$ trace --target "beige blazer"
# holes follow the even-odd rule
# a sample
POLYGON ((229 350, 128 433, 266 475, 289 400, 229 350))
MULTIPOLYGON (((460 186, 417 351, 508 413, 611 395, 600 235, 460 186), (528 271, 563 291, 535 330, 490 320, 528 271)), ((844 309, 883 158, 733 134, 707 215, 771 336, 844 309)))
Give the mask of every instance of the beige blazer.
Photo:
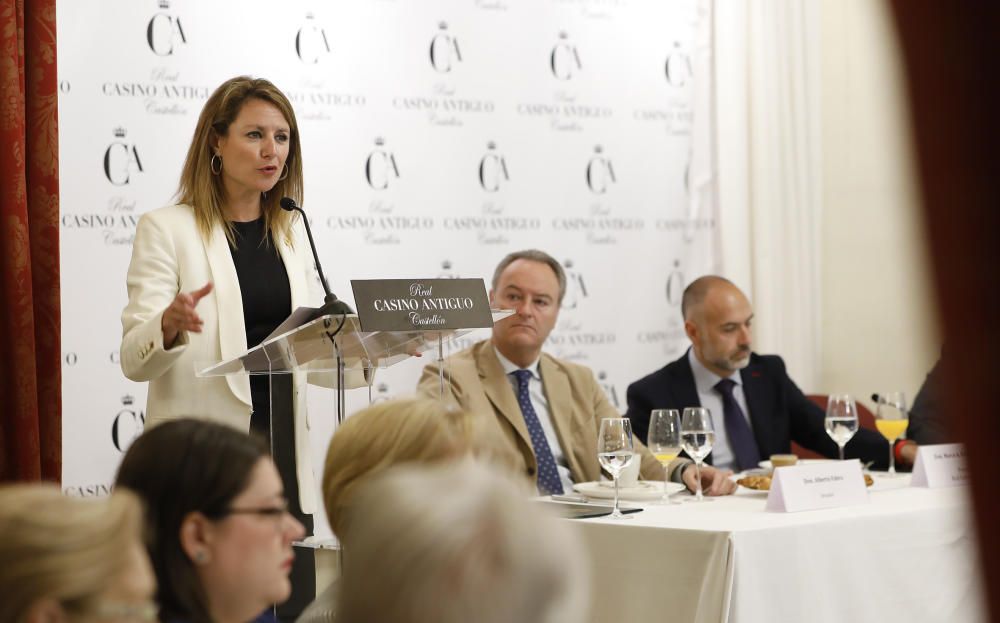
MULTIPOLYGON (((233 358, 247 349, 241 293, 228 242, 222 227, 216 228, 207 244, 198 230, 192 207, 176 204, 146 213, 138 222, 127 278, 128 303, 122 314, 123 334, 119 357, 125 377, 138 382, 149 381, 146 415, 148 427, 179 417, 193 417, 220 422, 248 432, 252 402, 248 375, 208 378, 198 378, 195 372, 219 361, 233 358), (162 313, 178 293, 198 289, 210 281, 215 288, 198 303, 197 312, 204 322, 201 334, 182 333, 172 350, 164 350, 161 326, 162 313)), ((296 222, 293 248, 281 240, 275 241, 288 273, 292 308, 322 304, 323 297, 301 223, 296 222)), ((294 374, 293 393, 298 481, 302 511, 312 514, 316 507, 316 489, 312 470, 304 374, 294 374)))
MULTIPOLYGON (((448 358, 445 363, 446 378, 446 397, 474 415, 477 433, 489 444, 497 444, 519 457, 525 476, 533 482, 536 478, 537 462, 527 429, 514 392, 490 340, 484 340, 448 358)), ((557 359, 543 353, 538 365, 553 424, 561 447, 566 457, 573 481, 578 483, 599 480, 601 474, 597 454, 597 439, 601 418, 622 417, 608 401, 589 368, 557 359)), ((637 438, 635 442, 642 459, 640 477, 649 480, 664 480, 664 468, 637 438)), ((417 391, 432 398, 439 395, 438 364, 433 363, 425 367, 417 391)), ((669 466, 671 472, 687 461, 677 460, 669 466)))

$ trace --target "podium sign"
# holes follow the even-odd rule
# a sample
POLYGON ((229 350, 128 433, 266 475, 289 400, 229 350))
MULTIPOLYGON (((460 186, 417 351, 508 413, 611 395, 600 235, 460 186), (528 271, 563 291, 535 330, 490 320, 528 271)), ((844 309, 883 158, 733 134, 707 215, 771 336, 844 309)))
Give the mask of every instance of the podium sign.
POLYGON ((385 279, 381 280, 351 280, 361 329, 366 332, 381 331, 449 331, 459 329, 490 328, 494 323, 483 279, 385 279))

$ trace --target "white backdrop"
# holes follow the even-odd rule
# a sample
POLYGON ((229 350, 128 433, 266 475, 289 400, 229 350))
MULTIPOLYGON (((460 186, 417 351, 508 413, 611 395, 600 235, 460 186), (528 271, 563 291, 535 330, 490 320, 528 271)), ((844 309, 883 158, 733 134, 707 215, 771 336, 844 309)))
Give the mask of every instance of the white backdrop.
MULTIPOLYGON (((695 68, 711 66, 692 57, 699 21, 697 0, 513 0, 322 2, 224 2, 105 0, 62 0, 58 5, 62 235, 64 489, 75 496, 106 493, 123 451, 142 429, 146 387, 124 379, 118 361, 125 276, 137 217, 172 201, 184 155, 203 102, 220 82, 239 73, 270 78, 291 97, 301 126, 306 182, 305 202, 332 289, 350 302, 350 278, 489 277, 496 262, 507 252, 528 247, 543 248, 565 263, 571 283, 557 329, 546 346, 552 354, 590 365, 622 412, 627 384, 678 356, 687 345, 679 315, 680 292, 691 277, 717 269, 715 201, 690 201, 687 178, 692 154, 711 145, 708 136, 692 146, 695 68)), ((378 373, 373 394, 377 398, 412 392, 423 364, 417 359, 378 373)), ((318 466, 333 426, 328 420, 313 430, 318 466)), ((351 410, 367 404, 368 392, 359 389, 348 398, 351 410)), ((485 329, 466 338, 459 347, 489 336, 485 329)), ((698 187, 705 187, 711 172, 699 171, 698 187)), ((330 412, 317 397, 313 411, 330 412)))

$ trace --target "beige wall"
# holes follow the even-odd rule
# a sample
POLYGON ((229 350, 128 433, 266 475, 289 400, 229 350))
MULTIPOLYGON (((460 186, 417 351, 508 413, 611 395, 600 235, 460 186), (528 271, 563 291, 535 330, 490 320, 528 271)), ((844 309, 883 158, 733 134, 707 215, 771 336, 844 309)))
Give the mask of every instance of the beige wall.
POLYGON ((901 71, 892 27, 885 7, 878 0, 839 0, 822 3, 822 149, 823 165, 822 288, 823 308, 821 386, 813 389, 826 393, 840 391, 866 397, 880 389, 903 389, 911 399, 939 352, 932 288, 924 253, 923 230, 911 158, 901 71))

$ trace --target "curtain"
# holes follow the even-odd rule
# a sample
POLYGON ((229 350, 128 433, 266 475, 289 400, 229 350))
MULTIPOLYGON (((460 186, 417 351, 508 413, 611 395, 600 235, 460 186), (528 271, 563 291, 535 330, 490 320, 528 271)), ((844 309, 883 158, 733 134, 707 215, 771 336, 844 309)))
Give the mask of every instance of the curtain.
POLYGON ((744 289, 754 306, 755 350, 783 355, 792 378, 803 388, 815 388, 819 382, 821 357, 821 251, 822 189, 820 81, 821 69, 820 12, 819 4, 802 0, 735 1, 715 2, 714 33, 715 114, 722 273, 744 289))
POLYGON ((0 0, 0 223, 0 480, 61 480, 61 381, 59 276, 59 222, 56 43, 56 0, 0 0))
POLYGON ((997 425, 994 368, 1000 343, 997 310, 1000 306, 1000 248, 996 243, 1000 224, 1000 160, 997 156, 996 136, 1000 135, 1000 94, 994 57, 1000 8, 996 2, 969 3, 957 11, 955 6, 933 0, 890 0, 903 54, 926 223, 948 356, 943 360, 945 416, 966 445, 983 588, 993 621, 1000 620, 1000 508, 996 482, 996 449, 1000 444, 1000 429, 997 425))

